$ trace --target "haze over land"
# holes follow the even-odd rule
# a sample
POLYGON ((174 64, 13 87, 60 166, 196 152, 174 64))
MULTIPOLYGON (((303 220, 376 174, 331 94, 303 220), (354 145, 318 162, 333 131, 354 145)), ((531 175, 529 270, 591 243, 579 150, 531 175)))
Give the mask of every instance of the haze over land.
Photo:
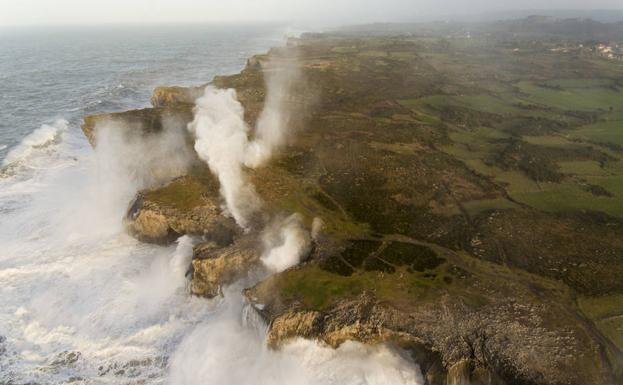
POLYGON ((486 14, 496 14, 519 10, 561 10, 581 10, 610 9, 623 10, 623 2, 616 0, 554 0, 546 2, 534 0, 505 0, 493 2, 484 0, 465 1, 459 0, 359 0, 344 0, 340 1, 320 0, 311 1, 265 0, 256 1, 234 0, 229 1, 159 0, 138 0, 132 1, 114 0, 102 2, 71 0, 48 1, 44 0, 24 0, 20 1, 4 1, 0 3, 0 26, 13 25, 42 25, 124 23, 172 23, 274 21, 301 22, 316 24, 353 24, 373 22, 403 22, 465 17, 486 14))

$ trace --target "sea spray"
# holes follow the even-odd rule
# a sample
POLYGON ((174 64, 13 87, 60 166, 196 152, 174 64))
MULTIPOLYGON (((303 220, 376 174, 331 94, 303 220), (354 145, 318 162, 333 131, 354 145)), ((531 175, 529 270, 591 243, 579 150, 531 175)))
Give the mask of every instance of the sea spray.
MULTIPOLYGON (((203 96, 196 100, 193 120, 188 126, 189 131, 193 133, 196 139, 194 147, 200 158, 204 160, 220 182, 220 191, 225 203, 225 213, 231 214, 241 228, 248 229, 253 216, 261 210, 261 201, 252 184, 247 181, 244 174, 244 167, 255 168, 262 166, 272 156, 273 152, 286 143, 288 136, 292 135, 291 124, 292 109, 288 103, 295 90, 301 83, 301 74, 295 58, 272 58, 269 62, 270 70, 264 71, 266 87, 266 97, 251 140, 251 131, 244 119, 244 108, 237 98, 235 89, 218 89, 211 86, 206 87, 203 96)), ((300 216, 295 214, 279 222, 274 219, 263 232, 264 251, 261 260, 270 271, 279 272, 297 264, 309 248, 310 236, 302 226, 300 216)))
POLYGON ((368 346, 355 342, 346 342, 335 350, 318 342, 296 338, 286 342, 277 351, 267 347, 265 342, 267 325, 243 299, 241 293, 242 286, 236 284, 226 289, 219 311, 210 321, 198 326, 182 341, 170 360, 169 385, 193 385, 199 383, 218 385, 336 385, 349 384, 372 385, 423 385, 424 381, 417 366, 412 363, 406 354, 383 345, 368 346))
POLYGON ((301 225, 302 217, 298 214, 294 214, 282 220, 276 220, 265 229, 262 236, 264 247, 264 251, 260 259, 271 272, 280 272, 299 263, 302 257, 309 251, 310 243, 310 233, 301 225))
POLYGON ((260 201, 252 185, 246 181, 242 168, 249 143, 248 138, 249 129, 243 118, 244 110, 237 98, 235 89, 222 90, 209 86, 205 90, 203 96, 197 99, 194 111, 194 119, 188 126, 189 130, 194 134, 196 139, 194 148, 201 159, 207 163, 210 169, 217 177, 220 183, 220 192, 225 202, 227 213, 231 214, 241 228, 248 228, 251 215, 259 209, 260 201))
POLYGON ((279 59, 272 57, 268 64, 269 69, 264 72, 266 95, 263 108, 257 121, 254 139, 250 144, 245 155, 245 165, 251 168, 257 168, 269 160, 275 150, 284 145, 293 134, 292 117, 294 112, 289 102, 296 88, 300 88, 303 81, 296 57, 279 59))
POLYGON ((169 263, 172 272, 175 276, 180 278, 185 277, 187 273, 192 259, 193 253, 193 249, 197 242, 197 240, 190 236, 185 235, 177 239, 177 246, 175 251, 169 263))
MULTIPOLYGON (((58 177, 62 184, 57 183, 51 184, 43 197, 47 201, 41 203, 40 211, 53 207, 68 218, 57 225, 57 231, 63 234, 59 239, 65 239, 72 242, 78 238, 104 234, 117 234, 123 230, 122 219, 126 213, 128 204, 139 190, 161 184, 185 173, 194 156, 186 142, 187 134, 181 130, 176 130, 165 125, 160 133, 151 135, 144 135, 128 129, 120 122, 101 122, 96 127, 96 147, 87 154, 82 156, 78 164, 84 174, 84 178, 77 178, 61 173, 58 177)), ((75 165, 79 160, 73 160, 75 165)))
POLYGON ((242 325, 246 328, 250 329, 256 333, 257 337, 260 341, 264 341, 266 338, 269 329, 269 325, 263 317, 259 313, 257 308, 256 310, 257 305, 253 305, 246 301, 245 301, 243 306, 242 313, 242 325))
MULTIPOLYGON (((252 184, 246 180, 243 170, 244 163, 250 159, 253 166, 260 166, 276 147, 285 140, 286 132, 284 113, 276 111, 270 112, 271 121, 276 124, 275 128, 270 129, 264 124, 261 136, 252 141, 248 139, 249 129, 243 118, 245 110, 237 99, 235 89, 222 90, 209 86, 205 90, 204 95, 196 101, 194 120, 187 126, 195 136, 195 149, 200 158, 204 160, 220 182, 220 191, 226 205, 226 213, 231 214, 240 227, 247 229, 253 216, 261 210, 261 201, 252 184)), ((274 219, 263 232, 264 251, 261 260, 273 272, 282 271, 297 264, 309 248, 310 237, 307 231, 302 227, 300 215, 294 214, 280 221, 274 219)), ((280 104, 272 101, 270 109, 277 108, 280 104)))
POLYGON ((174 120, 163 119, 162 123, 163 127, 160 132, 146 135, 139 130, 127 126, 123 122, 113 121, 105 121, 97 123, 94 129, 96 133, 95 143, 96 141, 95 151, 99 163, 97 171, 108 173, 107 177, 118 175, 126 180, 119 181, 135 191, 152 186, 162 184, 178 176, 185 174, 193 159, 192 151, 187 144, 187 134, 181 130, 174 120))
POLYGON ((78 130, 67 130, 68 140, 57 140, 43 148, 37 148, 20 163, 27 165, 47 165, 45 169, 18 168, 15 175, 0 179, 0 243, 2 247, 0 254, 0 332, 4 353, 0 355, 0 383, 65 383, 72 377, 116 382, 126 380, 151 381, 165 376, 164 361, 180 340, 198 323, 205 321, 216 305, 188 295, 186 274, 192 253, 192 239, 182 236, 177 246, 164 248, 140 243, 123 233, 120 221, 128 201, 139 188, 161 179, 149 169, 155 162, 140 162, 140 151, 152 151, 146 158, 164 156, 166 148, 175 152, 175 140, 154 138, 150 146, 138 140, 121 140, 114 126, 97 136, 104 145, 96 149, 71 147, 75 143, 87 143, 83 138, 71 138, 78 130))
POLYGON ((226 213, 230 214, 242 228, 248 228, 252 217, 261 207, 261 202, 254 188, 245 178, 244 167, 257 168, 265 164, 277 149, 283 146, 293 133, 291 119, 294 112, 289 102, 296 88, 303 83, 296 57, 271 57, 267 65, 269 70, 264 71, 266 94, 263 107, 253 131, 244 120, 244 109, 237 97, 236 89, 219 89, 207 85, 202 96, 195 101, 194 120, 188 125, 189 131, 195 135, 195 149, 200 158, 204 160, 219 180, 221 187, 221 194, 225 202, 226 213))

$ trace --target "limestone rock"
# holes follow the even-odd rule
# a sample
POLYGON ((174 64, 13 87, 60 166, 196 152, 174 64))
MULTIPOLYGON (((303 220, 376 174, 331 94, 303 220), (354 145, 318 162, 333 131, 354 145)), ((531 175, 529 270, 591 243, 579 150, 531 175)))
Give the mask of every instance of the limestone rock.
POLYGON ((278 347, 282 342, 294 337, 313 338, 317 335, 322 319, 321 313, 314 311, 307 312, 303 311, 301 312, 289 312, 274 320, 274 323, 270 329, 275 331, 269 334, 267 342, 271 347, 278 347))
POLYGON ((133 203, 126 219, 126 227, 130 233, 143 242, 165 244, 173 241, 181 235, 170 227, 168 218, 156 208, 149 208, 149 204, 145 206, 143 195, 138 195, 133 203))
POLYGON ((143 191, 138 194, 130 206, 124 222, 128 232, 141 241, 162 244, 166 244, 171 242, 181 235, 185 234, 202 236, 220 245, 226 245, 232 242, 233 236, 240 231, 233 220, 222 215, 218 191, 211 179, 205 180, 191 176, 184 176, 176 179, 164 186, 143 191))
POLYGON ((169 87, 156 87, 151 98, 151 102, 154 107, 162 107, 183 104, 185 104, 193 106, 196 99, 201 96, 204 87, 181 87, 171 86, 169 87))
POLYGON ((242 237, 228 247, 220 248, 213 242, 202 243, 195 247, 192 263, 193 272, 191 284, 191 292, 195 295, 211 298, 216 296, 221 293, 222 286, 233 282, 246 274, 254 267, 258 265, 260 256, 254 238, 250 237, 242 237))
POLYGON ((122 112, 91 115, 85 117, 81 128, 92 146, 96 146, 96 134, 97 128, 106 125, 111 125, 129 135, 140 135, 157 133, 162 131, 166 127, 186 133, 186 124, 192 120, 192 105, 179 104, 171 108, 147 108, 122 112))

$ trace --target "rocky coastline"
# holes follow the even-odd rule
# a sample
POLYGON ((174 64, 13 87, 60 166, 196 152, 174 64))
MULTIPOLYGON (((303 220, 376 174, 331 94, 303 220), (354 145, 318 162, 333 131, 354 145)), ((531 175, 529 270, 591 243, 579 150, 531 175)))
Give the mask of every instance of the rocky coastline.
MULTIPOLYGON (((578 307, 577 296, 592 297, 623 288, 617 276, 623 266, 615 257, 623 253, 623 219, 598 213, 548 213, 509 198, 506 187, 473 170, 442 149, 451 141, 446 123, 410 109, 405 101, 437 94, 459 95, 464 85, 461 79, 446 79, 426 58, 426 47, 406 38, 354 38, 323 35, 291 40, 287 46, 250 59, 240 74, 216 77, 209 85, 235 89, 249 125, 256 121, 266 95, 264 75, 281 67, 268 65, 268 57, 295 57, 305 82, 287 101, 299 112, 291 124, 298 134, 263 167, 244 171, 263 200, 263 212, 275 215, 301 214, 303 226, 311 232, 314 219, 321 218, 323 226, 315 231, 310 251, 299 265, 268 277, 243 291, 248 302, 269 325, 266 344, 275 349, 294 337, 314 338, 335 348, 349 339, 369 344, 388 343, 408 351, 421 368, 428 385, 513 385, 556 385, 617 384, 623 377, 622 348, 609 338, 578 307), (505 204, 472 211, 473 202, 501 202, 505 204)), ((184 234, 202 239, 195 247, 191 269, 191 294, 210 298, 221 295, 223 287, 261 268, 261 227, 268 219, 256 218, 247 231, 238 227, 233 219, 224 215, 218 180, 194 153, 193 140, 186 127, 193 117, 194 102, 207 85, 195 87, 159 87, 153 92, 152 108, 86 117, 81 129, 96 148, 98 128, 108 124, 123 135, 153 137, 168 129, 187 135, 187 152, 192 161, 184 174, 136 194, 123 221, 129 233, 143 242, 169 244, 184 234)), ((495 114, 474 116, 458 107, 447 120, 503 119, 495 114)))

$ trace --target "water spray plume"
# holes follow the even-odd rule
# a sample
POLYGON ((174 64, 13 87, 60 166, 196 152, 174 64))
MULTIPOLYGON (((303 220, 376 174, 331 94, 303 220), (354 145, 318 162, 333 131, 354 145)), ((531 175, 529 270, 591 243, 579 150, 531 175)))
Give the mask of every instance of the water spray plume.
POLYGON ((294 214, 281 221, 275 222, 264 231, 263 240, 265 246, 265 250, 261 258, 264 265, 274 272, 280 272, 299 263, 300 259, 309 251, 310 243, 310 237, 309 232, 304 229, 301 223, 301 218, 299 214, 294 214))
POLYGON ((195 135, 195 149, 200 158, 205 161, 220 183, 220 192, 225 202, 226 213, 230 214, 242 228, 248 228, 252 217, 261 207, 261 202, 254 188, 245 178, 243 167, 256 168, 264 164, 272 155, 274 151, 285 144, 290 133, 289 127, 291 112, 287 105, 287 99, 300 78, 299 72, 295 63, 290 61, 284 61, 280 66, 266 73, 266 99, 251 140, 251 130, 244 120, 244 109, 234 89, 218 89, 212 86, 206 87, 202 96, 196 100, 193 120, 188 126, 189 131, 195 135))
POLYGON ((266 96, 263 109, 257 121, 254 140, 250 145, 245 158, 245 163, 248 167, 257 168, 269 160, 275 150, 284 145, 292 133, 291 119, 293 112, 288 104, 288 98, 291 97, 296 86, 301 83, 301 75, 295 60, 281 60, 271 59, 268 64, 270 70, 265 71, 266 96))
POLYGON ((245 228, 249 227, 249 218, 259 207, 260 201, 252 185, 245 180, 242 168, 249 144, 248 139, 249 128, 243 119, 244 110, 237 98, 235 90, 231 89, 223 90, 208 86, 205 90, 204 95, 197 100, 194 112, 194 119, 188 126, 196 139, 194 148, 201 159, 207 163, 212 173, 216 175, 220 184, 220 193, 225 201, 227 212, 233 216, 239 226, 245 228))

